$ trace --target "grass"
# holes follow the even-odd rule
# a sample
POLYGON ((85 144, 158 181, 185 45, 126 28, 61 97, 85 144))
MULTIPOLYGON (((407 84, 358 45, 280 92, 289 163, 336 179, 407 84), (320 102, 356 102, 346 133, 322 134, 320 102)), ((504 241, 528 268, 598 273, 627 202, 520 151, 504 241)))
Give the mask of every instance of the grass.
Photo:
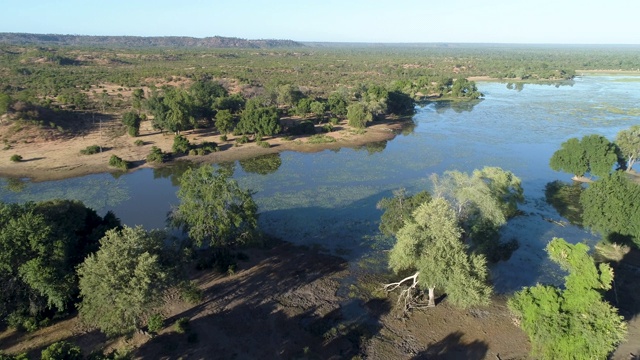
POLYGON ((307 143, 312 144, 318 144, 331 143, 336 142, 336 139, 330 136, 329 136, 322 134, 317 134, 312 136, 308 139, 307 143))
POLYGON ((88 146, 84 149, 80 150, 80 154, 85 155, 89 155, 96 154, 101 152, 101 147, 97 145, 90 145, 92 146, 88 146))

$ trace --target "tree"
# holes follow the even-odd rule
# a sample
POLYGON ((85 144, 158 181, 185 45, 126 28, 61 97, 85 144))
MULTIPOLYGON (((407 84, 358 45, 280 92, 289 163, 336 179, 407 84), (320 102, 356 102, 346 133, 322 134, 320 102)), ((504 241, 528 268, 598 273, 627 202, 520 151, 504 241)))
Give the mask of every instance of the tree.
POLYGON ((373 118, 371 112, 368 111, 366 107, 363 103, 357 102, 359 103, 354 103, 348 106, 347 111, 347 117, 349 125, 355 128, 362 129, 366 127, 367 123, 372 121, 373 118))
POLYGON ((329 111, 333 114, 337 116, 343 116, 347 114, 347 109, 348 103, 346 97, 342 93, 338 92, 334 92, 329 95, 327 104, 328 102, 329 111))
POLYGON ((380 231, 387 236, 395 236, 398 231, 403 227, 406 221, 411 221, 413 213, 417 207, 431 199, 430 194, 426 191, 422 191, 412 196, 408 196, 403 188, 393 192, 393 198, 382 198, 377 204, 377 208, 384 211, 381 217, 379 227, 380 231))
POLYGON ((561 144, 561 149, 557 150, 552 156, 550 160, 550 167, 556 171, 563 171, 573 173, 577 179, 588 173, 597 177, 605 176, 610 173, 618 158, 615 145, 600 135, 588 135, 579 140, 576 138, 572 138, 561 144))
POLYGON ((147 105, 150 109, 154 117, 153 122, 154 127, 158 129, 170 131, 179 134, 181 131, 193 128, 196 124, 196 120, 193 114, 193 100, 189 93, 184 90, 173 87, 165 87, 162 96, 154 92, 149 99, 147 105))
MULTIPOLYGON (((635 125, 630 128, 625 130, 621 130, 616 136, 615 143, 620 150, 621 154, 626 161, 626 170, 631 171, 633 166, 637 160, 640 156, 640 125, 635 125)), ((0 108, 0 114, 1 112, 1 106, 0 108)))
POLYGON ((452 84, 451 89, 451 96, 455 97, 459 97, 473 99, 479 99, 482 95, 478 90, 475 83, 464 78, 459 78, 452 84))
POLYGON ((272 106, 268 107, 263 106, 257 101, 253 99, 247 102, 245 109, 242 113, 240 120, 236 127, 235 131, 239 134, 251 134, 259 136, 270 136, 279 133, 281 130, 279 123, 279 117, 276 108, 272 106))
POLYGON ((507 218, 515 216, 518 211, 518 204, 524 202, 523 190, 521 186, 521 180, 510 171, 506 171, 498 167, 485 167, 480 170, 474 170, 472 176, 474 178, 480 179, 486 183, 489 188, 491 194, 498 202, 503 214, 507 218))
POLYGON ((622 240, 621 237, 632 241, 640 248, 640 186, 630 181, 625 172, 615 172, 590 184, 580 197, 580 202, 583 208, 583 224, 609 238, 622 240))
POLYGON ((227 134, 233 131, 235 126, 234 120, 233 116, 230 111, 225 109, 218 111, 215 117, 215 125, 218 130, 221 134, 227 134))
POLYGON ((195 169, 187 169, 180 179, 180 188, 178 192, 180 204, 171 214, 169 220, 174 227, 180 227, 187 231, 190 237, 199 246, 205 244, 215 248, 226 248, 238 243, 243 243, 250 239, 257 229, 257 206, 253 200, 251 191, 241 189, 235 180, 230 178, 230 174, 224 171, 214 171, 213 166, 202 166, 195 169))
POLYGON ((277 87, 277 101, 276 99, 278 105, 295 106, 303 96, 302 92, 296 87, 290 84, 284 84, 277 87))
POLYGON ((139 115, 135 112, 131 111, 130 112, 126 112, 123 116, 122 120, 123 124, 127 126, 129 135, 133 137, 137 137, 139 135, 139 131, 141 119, 139 115))
POLYGON ((212 107, 218 111, 225 110, 229 110, 231 113, 236 114, 240 112, 244 108, 246 100, 242 96, 241 94, 233 94, 231 95, 217 98, 212 107))
POLYGON ((52 344, 45 349, 41 353, 41 360, 82 360, 83 358, 80 347, 65 341, 59 341, 52 344))
POLYGON ((75 302, 78 289, 78 280, 75 274, 75 267, 82 262, 87 255, 97 250, 99 238, 103 236, 107 229, 119 226, 119 220, 109 212, 103 218, 77 201, 54 200, 37 203, 15 204, 0 204, 0 285, 3 290, 0 294, 0 321, 10 314, 14 320, 19 319, 35 324, 47 313, 65 313, 69 304, 75 302))
POLYGON ((435 289, 442 289, 447 295, 447 299, 457 306, 464 308, 489 303, 492 290, 486 283, 488 274, 485 259, 482 255, 469 254, 467 246, 461 241, 462 230, 458 225, 458 220, 455 212, 444 198, 438 197, 421 205, 415 210, 412 221, 406 221, 404 226, 397 232, 397 242, 391 250, 389 258, 389 267, 396 273, 416 272, 414 274, 398 282, 385 285, 386 291, 392 291, 405 282, 412 280, 410 287, 403 292, 399 300, 404 299, 406 310, 414 306, 413 291, 418 287, 428 290, 428 306, 435 306, 435 289))
POLYGON ((87 323, 98 328, 107 335, 115 335, 131 333, 140 327, 145 317, 153 313, 155 309, 161 305, 163 300, 163 293, 171 283, 171 274, 163 255, 165 236, 162 232, 146 232, 142 227, 130 228, 125 226, 122 230, 115 229, 108 231, 100 241, 100 250, 86 258, 78 268, 79 283, 81 302, 78 307, 81 318, 87 323))
POLYGON ((311 104, 313 101, 312 99, 305 97, 300 99, 297 103, 295 109, 295 113, 299 116, 305 117, 307 114, 311 112, 311 104))
POLYGON ((10 95, 5 93, 0 92, 0 115, 3 115, 7 113, 11 105, 12 101, 12 99, 10 95))
POLYGON ((191 97, 194 117, 199 118, 204 118, 208 120, 211 120, 215 114, 214 109, 214 104, 218 98, 226 97, 228 94, 226 89, 220 84, 205 78, 195 81, 189 88, 189 94, 191 97))
POLYGON ((133 90, 131 99, 132 107, 136 110, 137 110, 138 115, 139 115, 143 105, 143 100, 145 99, 144 94, 144 90, 140 88, 133 90))
POLYGON ((319 121, 322 121, 326 107, 324 103, 319 101, 314 101, 310 104, 310 108, 311 112, 315 114, 319 121))
POLYGON ((581 243, 573 245, 560 238, 554 238, 546 247, 549 257, 569 273, 565 278, 564 289, 555 286, 541 285, 525 288, 514 295, 508 302, 509 309, 519 318, 520 325, 530 338, 534 356, 544 359, 604 359, 623 340, 626 333, 626 324, 615 308, 602 299, 602 291, 610 289, 613 278, 613 271, 608 264, 602 263, 598 266, 588 253, 589 247, 581 243))

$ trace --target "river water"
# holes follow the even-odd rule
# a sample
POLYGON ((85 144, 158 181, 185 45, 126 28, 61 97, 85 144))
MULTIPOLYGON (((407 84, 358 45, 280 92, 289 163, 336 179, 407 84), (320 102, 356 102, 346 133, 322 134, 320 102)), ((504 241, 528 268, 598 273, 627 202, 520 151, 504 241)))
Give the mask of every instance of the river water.
MULTIPOLYGON (((507 292, 540 282, 557 282, 562 273, 545 258, 544 246, 553 236, 562 237, 571 242, 595 243, 597 237, 578 227, 568 224, 561 226, 544 219, 564 220, 546 201, 543 192, 547 183, 558 179, 568 181, 572 175, 552 171, 548 165, 549 158, 562 142, 570 138, 596 133, 613 139, 618 131, 640 123, 640 77, 620 76, 577 77, 573 82, 560 85, 513 85, 501 83, 479 83, 478 88, 486 95, 482 101, 461 104, 429 103, 417 107, 413 122, 392 140, 355 149, 347 148, 311 153, 285 152, 253 161, 236 162, 234 177, 245 187, 252 189, 260 210, 260 226, 267 232, 290 242, 319 248, 346 258, 355 266, 361 266, 392 245, 392 240, 383 238, 377 230, 380 213, 375 204, 396 189, 405 187, 410 194, 429 187, 428 175, 449 170, 469 171, 486 166, 498 166, 511 171, 522 179, 526 201, 520 207, 525 214, 511 220, 504 229, 503 237, 519 239, 520 247, 509 260, 493 266, 492 275, 497 292, 507 292)), ((36 201, 55 198, 79 199, 102 214, 111 209, 127 226, 142 225, 148 229, 164 227, 166 215, 176 203, 177 178, 185 166, 180 164, 159 170, 144 169, 120 176, 100 174, 64 180, 39 183, 2 179, 0 198, 6 202, 36 201)))

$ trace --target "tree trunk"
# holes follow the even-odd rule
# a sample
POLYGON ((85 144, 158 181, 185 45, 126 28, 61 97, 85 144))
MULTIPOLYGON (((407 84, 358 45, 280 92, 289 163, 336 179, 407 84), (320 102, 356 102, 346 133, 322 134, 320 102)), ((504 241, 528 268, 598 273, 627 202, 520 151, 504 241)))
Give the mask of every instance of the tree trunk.
POLYGON ((435 307, 435 300, 434 289, 435 288, 431 287, 429 288, 428 289, 428 307, 435 307))

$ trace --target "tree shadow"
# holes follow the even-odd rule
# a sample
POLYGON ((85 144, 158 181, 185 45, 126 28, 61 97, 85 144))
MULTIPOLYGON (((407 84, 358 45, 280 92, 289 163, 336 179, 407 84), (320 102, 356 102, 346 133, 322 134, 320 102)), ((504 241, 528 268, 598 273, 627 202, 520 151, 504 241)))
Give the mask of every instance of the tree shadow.
POLYGON ((433 344, 429 345, 427 349, 421 352, 411 359, 416 360, 425 359, 434 360, 461 359, 462 360, 480 360, 485 358, 488 350, 488 344, 484 342, 476 340, 470 343, 466 343, 461 340, 465 333, 457 331, 448 335, 443 339, 433 344))
POLYGON ((35 158, 23 159, 19 162, 28 162, 42 160, 47 158, 45 157, 33 157, 35 158))

